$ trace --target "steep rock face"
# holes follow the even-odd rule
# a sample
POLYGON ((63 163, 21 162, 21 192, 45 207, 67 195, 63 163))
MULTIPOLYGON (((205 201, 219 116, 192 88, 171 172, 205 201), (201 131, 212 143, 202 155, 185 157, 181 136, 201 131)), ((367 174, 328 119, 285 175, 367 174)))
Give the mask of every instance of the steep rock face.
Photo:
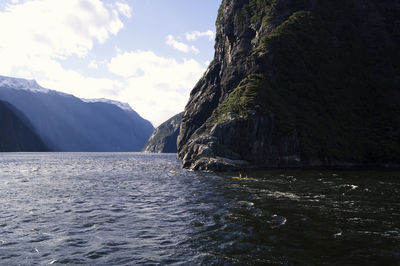
POLYGON ((179 113, 165 122, 155 129, 153 133, 143 149, 143 152, 158 153, 177 153, 177 143, 176 145, 178 134, 179 136, 181 122, 183 113, 179 113))
POLYGON ((178 155, 187 169, 212 170, 252 167, 356 166, 371 166, 398 165, 400 161, 400 59, 398 47, 400 43, 400 3, 396 0, 339 0, 335 1, 315 0, 223 0, 218 14, 215 57, 205 74, 192 91, 182 119, 181 130, 178 140, 178 155))
POLYGON ((30 121, 38 134, 50 149, 54 151, 83 152, 114 152, 141 151, 154 129, 150 122, 144 119, 127 105, 102 99, 92 100, 83 100, 71 95, 40 87, 35 81, 29 81, 24 79, 5 77, 0 76, 0 99, 7 101, 20 110, 30 121))
POLYGON ((0 100, 0 123, 1 127, 0 134, 0 152, 39 152, 48 150, 46 146, 34 130, 31 124, 27 118, 19 111, 15 107, 8 103, 0 100))

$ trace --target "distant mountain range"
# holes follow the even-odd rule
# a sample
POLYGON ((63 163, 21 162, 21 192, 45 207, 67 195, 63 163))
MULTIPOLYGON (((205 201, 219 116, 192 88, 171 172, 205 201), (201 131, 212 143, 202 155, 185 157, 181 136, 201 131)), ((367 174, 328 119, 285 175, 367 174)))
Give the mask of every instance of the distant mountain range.
POLYGON ((127 104, 104 99, 87 100, 78 98, 72 95, 46 89, 38 85, 36 81, 0 76, 0 100, 6 101, 26 117, 32 128, 43 141, 48 148, 53 151, 61 151, 76 152, 80 151, 95 152, 110 152, 141 151, 154 129, 151 123, 140 116, 127 104))

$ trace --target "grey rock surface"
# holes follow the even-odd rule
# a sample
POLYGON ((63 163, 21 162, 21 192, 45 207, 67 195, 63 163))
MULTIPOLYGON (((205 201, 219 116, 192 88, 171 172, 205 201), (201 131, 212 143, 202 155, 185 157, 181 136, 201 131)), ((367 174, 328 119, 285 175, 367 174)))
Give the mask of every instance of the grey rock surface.
POLYGON ((396 165, 400 164, 400 95, 399 82, 400 6, 397 0, 339 0, 334 2, 318 0, 301 1, 283 0, 223 0, 218 15, 214 58, 204 75, 193 89, 183 115, 178 140, 178 156, 182 161, 183 167, 196 170, 219 170, 258 167, 373 166, 396 165))
POLYGON ((180 113, 169 119, 156 128, 147 142, 144 148, 143 147, 143 152, 156 153, 177 153, 177 138, 179 134, 180 130, 181 121, 183 113, 180 113))

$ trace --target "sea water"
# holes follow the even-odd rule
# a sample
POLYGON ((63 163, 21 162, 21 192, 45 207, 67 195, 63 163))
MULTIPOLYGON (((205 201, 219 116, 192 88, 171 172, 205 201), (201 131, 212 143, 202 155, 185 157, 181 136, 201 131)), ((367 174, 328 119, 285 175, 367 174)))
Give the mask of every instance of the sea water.
POLYGON ((398 265, 400 261, 400 171, 264 171, 236 173, 202 173, 183 170, 175 154, 107 153, 1 153, 0 158, 0 265, 98 264, 102 265, 163 264, 181 265, 218 264, 236 265, 249 264, 297 264, 367 264, 398 265), (249 178, 236 179, 240 174, 249 178))

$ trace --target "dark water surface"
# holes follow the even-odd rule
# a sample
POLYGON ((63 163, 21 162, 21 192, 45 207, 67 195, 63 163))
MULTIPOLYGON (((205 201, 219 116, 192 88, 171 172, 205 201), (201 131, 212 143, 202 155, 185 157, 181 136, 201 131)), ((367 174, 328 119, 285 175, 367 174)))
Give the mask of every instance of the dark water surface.
POLYGON ((327 171, 270 171, 247 173, 255 180, 240 180, 232 179, 233 174, 214 174, 189 172, 181 169, 175 155, 157 155, 134 153, 2 153, 0 157, 0 265, 94 264, 107 265, 158 264, 194 265, 203 264, 236 264, 240 265, 277 264, 301 265, 342 264, 400 265, 400 172, 356 171, 341 172, 327 171))

